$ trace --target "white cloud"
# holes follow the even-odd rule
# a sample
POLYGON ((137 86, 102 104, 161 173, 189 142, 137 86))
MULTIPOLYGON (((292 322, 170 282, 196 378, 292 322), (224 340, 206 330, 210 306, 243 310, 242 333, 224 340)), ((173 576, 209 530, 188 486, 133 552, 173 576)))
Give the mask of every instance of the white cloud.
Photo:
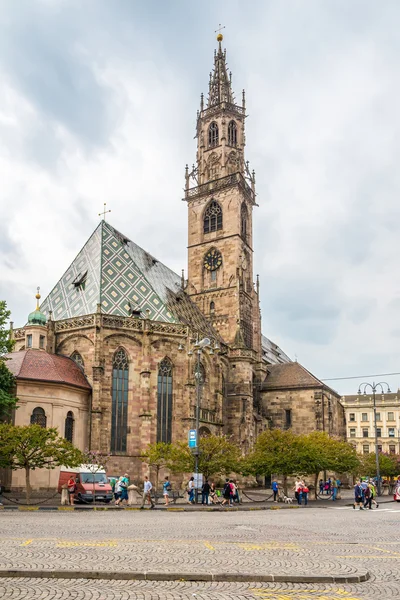
MULTIPOLYGON (((237 98, 243 86, 247 93, 247 156, 256 170, 259 208, 255 209, 255 270, 260 273, 264 332, 319 377, 398 370, 400 282, 397 273, 399 206, 399 178, 397 164, 400 142, 398 57, 400 52, 397 31, 400 8, 396 2, 385 2, 385 9, 373 2, 254 2, 244 15, 238 3, 223 2, 219 9, 226 19, 226 45, 237 98)), ((17 325, 22 323, 33 306, 35 286, 40 284, 44 295, 51 289, 96 226, 104 201, 112 211, 109 217, 112 224, 178 272, 186 265, 186 205, 181 202, 184 164, 195 160, 194 123, 201 89, 205 92, 212 61, 214 21, 220 20, 213 3, 205 1, 202 15, 185 1, 167 5, 158 1, 140 8, 124 1, 76 3, 27 2, 23 12, 6 3, 3 7, 0 72, 1 273, 0 296, 7 299, 17 325)), ((358 384, 350 381, 336 387, 350 394, 358 384)), ((399 378, 390 381, 396 389, 399 378)))

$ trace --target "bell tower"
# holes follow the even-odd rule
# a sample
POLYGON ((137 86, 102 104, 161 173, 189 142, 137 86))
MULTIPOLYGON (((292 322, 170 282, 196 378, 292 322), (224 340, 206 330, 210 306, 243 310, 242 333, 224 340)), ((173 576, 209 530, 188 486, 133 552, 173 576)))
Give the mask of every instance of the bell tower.
POLYGON ((232 74, 227 70, 226 53, 221 44, 223 37, 220 33, 217 37, 218 49, 214 51, 214 66, 210 74, 208 98, 201 97, 196 126, 197 150, 196 162, 191 171, 186 165, 185 180, 185 200, 188 205, 188 293, 227 343, 240 345, 261 352, 261 328, 258 295, 253 282, 253 209, 255 205, 255 173, 251 172, 245 158, 245 94, 243 90, 241 104, 236 103, 232 88, 232 74))

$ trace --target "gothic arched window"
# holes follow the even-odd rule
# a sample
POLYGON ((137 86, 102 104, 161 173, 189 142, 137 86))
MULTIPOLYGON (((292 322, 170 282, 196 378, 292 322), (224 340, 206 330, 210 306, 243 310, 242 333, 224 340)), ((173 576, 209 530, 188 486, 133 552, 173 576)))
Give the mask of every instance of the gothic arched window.
POLYGON ((241 237, 245 239, 247 238, 247 225, 248 215, 246 207, 244 203, 242 203, 241 208, 241 237))
POLYGON ((218 145, 219 141, 219 132, 217 123, 214 121, 210 124, 208 132, 208 137, 209 147, 214 147, 218 145))
POLYGON ((158 374, 157 401, 157 442, 171 443, 172 437, 172 363, 168 358, 164 358, 159 365, 158 374))
POLYGON ((223 222, 222 217, 222 209, 219 203, 214 200, 213 199, 208 206, 204 214, 204 233, 209 233, 217 230, 221 230, 223 222))
POLYGON ((127 423, 129 370, 128 357, 122 348, 115 352, 113 359, 112 382, 112 402, 111 425, 111 452, 126 452, 127 448, 127 423))
POLYGON ((206 378, 206 372, 204 367, 202 363, 201 362, 199 366, 196 360, 196 362, 194 366, 194 375, 197 380, 197 378, 199 379, 199 383, 201 386, 205 384, 206 378), (201 368, 199 370, 198 366, 199 367, 201 368))
POLYGON ((228 145, 231 146, 236 146, 237 144, 237 127, 235 121, 231 120, 228 126, 228 145))
POLYGON ((212 301, 210 303, 210 313, 213 314, 214 314, 215 310, 215 303, 216 302, 212 301))
POLYGON ((44 428, 46 428, 47 422, 47 418, 44 409, 40 407, 36 407, 33 411, 30 418, 30 424, 35 424, 39 425, 44 428))
POLYGON ((83 370, 84 370, 84 362, 82 357, 79 352, 75 351, 74 351, 70 358, 83 370))
POLYGON ((74 424, 74 418, 73 413, 72 411, 68 411, 65 421, 65 427, 64 436, 66 440, 72 443, 73 442, 74 424))

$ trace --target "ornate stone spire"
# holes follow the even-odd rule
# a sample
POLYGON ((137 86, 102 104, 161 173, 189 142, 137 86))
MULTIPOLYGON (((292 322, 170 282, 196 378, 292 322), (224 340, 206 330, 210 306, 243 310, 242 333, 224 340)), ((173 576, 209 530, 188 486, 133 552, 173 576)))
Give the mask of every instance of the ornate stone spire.
POLYGON ((234 99, 231 86, 231 78, 227 71, 226 58, 226 50, 223 51, 221 44, 223 38, 222 34, 218 34, 217 38, 218 42, 218 51, 215 51, 214 56, 214 68, 212 73, 210 73, 209 92, 208 103, 207 108, 218 105, 223 102, 234 104, 234 99))

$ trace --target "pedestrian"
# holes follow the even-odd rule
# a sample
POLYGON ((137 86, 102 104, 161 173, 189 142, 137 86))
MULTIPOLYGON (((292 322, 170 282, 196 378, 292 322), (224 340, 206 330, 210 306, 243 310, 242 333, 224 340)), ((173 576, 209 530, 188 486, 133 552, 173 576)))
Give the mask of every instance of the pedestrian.
POLYGON ((319 482, 319 489, 320 495, 323 495, 324 487, 324 483, 323 479, 320 479, 319 482))
POLYGON ((71 475, 68 480, 67 485, 69 497, 69 501, 70 505, 74 505, 74 498, 76 490, 76 484, 75 479, 73 475, 71 475))
POLYGON ((144 481, 143 497, 142 502, 140 509, 144 509, 144 506, 146 502, 147 499, 151 505, 149 509, 154 509, 155 505, 153 499, 151 495, 151 491, 153 486, 149 480, 148 476, 145 476, 144 481))
POLYGON ((338 485, 336 479, 333 479, 332 484, 332 501, 336 501, 337 497, 338 489, 338 485))
POLYGON ((330 485, 328 481, 325 481, 324 488, 325 493, 326 491, 326 495, 329 495, 330 487, 330 485))
POLYGON ((372 479, 371 481, 370 479, 369 486, 371 494, 371 504, 374 503, 376 508, 380 507, 379 506, 378 502, 376 500, 377 493, 375 485, 372 479))
POLYGON ((194 504, 195 496, 195 490, 194 477, 192 476, 189 481, 188 484, 188 503, 193 504, 194 504))
POLYGON ((368 485, 364 490, 364 508, 369 508, 371 511, 372 507, 372 500, 371 491, 368 485))
POLYGON ((278 498, 279 487, 277 482, 275 479, 272 484, 272 492, 273 490, 274 500, 272 500, 276 503, 278 502, 277 498, 278 498))
POLYGON ((232 507, 233 507, 234 499, 236 492, 237 489, 233 479, 230 479, 229 482, 230 489, 230 493, 229 506, 232 507))
POLYGON ((239 488, 237 483, 234 479, 235 492, 233 497, 233 501, 239 504, 240 504, 241 501, 240 500, 239 488))
POLYGON ((224 485, 223 490, 223 497, 222 506, 226 505, 226 503, 230 504, 231 489, 229 479, 227 478, 224 485))
POLYGON ((119 477, 116 481, 115 483, 114 490, 115 505, 119 505, 119 503, 121 492, 121 485, 122 477, 119 477))
POLYGON ((359 510, 364 510, 363 503, 363 494, 360 480, 357 480, 355 485, 354 488, 354 501, 353 508, 356 509, 356 505, 359 505, 359 510))
POLYGON ((169 477, 167 475, 163 484, 163 494, 165 502, 165 506, 168 506, 169 502, 169 493, 171 489, 171 485, 169 481, 169 477))
MULTIPOLYGON (((302 497, 304 500, 304 504, 306 507, 308 503, 308 499, 309 489, 306 483, 307 482, 303 482, 302 490, 301 491, 302 497)), ((300 503, 301 505, 301 502, 300 503)))
POLYGON ((2 499, 3 487, 1 483, 1 479, 0 482, 0 506, 3 506, 3 502, 1 501, 2 499))
POLYGON ((293 490, 295 491, 295 498, 296 498, 299 505, 301 504, 301 493, 302 483, 299 477, 297 477, 295 483, 293 490))
POLYGON ((116 506, 119 506, 122 502, 124 500, 128 503, 128 492, 127 488, 126 477, 124 476, 120 476, 117 483, 116 484, 115 488, 117 492, 118 497, 115 503, 116 506))
POLYGON ((208 484, 208 480, 206 479, 202 486, 202 505, 206 504, 207 506, 209 502, 209 496, 211 488, 209 482, 208 484))
POLYGON ((220 501, 218 497, 216 488, 214 482, 211 483, 210 492, 210 496, 212 504, 220 504, 220 501))

